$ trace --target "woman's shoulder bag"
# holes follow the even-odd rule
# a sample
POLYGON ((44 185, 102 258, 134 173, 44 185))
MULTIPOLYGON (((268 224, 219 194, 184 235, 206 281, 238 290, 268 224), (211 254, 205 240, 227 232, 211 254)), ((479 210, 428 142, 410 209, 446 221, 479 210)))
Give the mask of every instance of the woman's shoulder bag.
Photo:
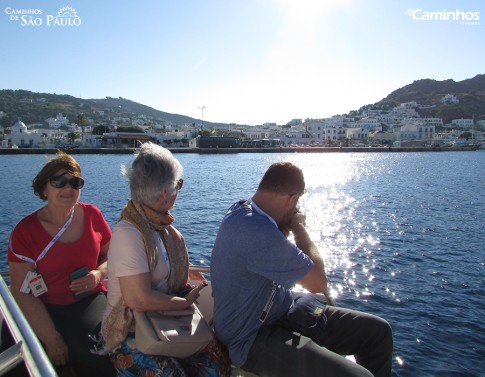
POLYGON ((140 312, 134 311, 134 317, 136 322, 135 333, 135 345, 138 350, 146 354, 170 356, 180 358, 184 358, 192 355, 200 351, 207 346, 210 341, 214 339, 214 335, 212 330, 203 317, 200 311, 194 303, 188 309, 177 311, 155 312, 140 312))

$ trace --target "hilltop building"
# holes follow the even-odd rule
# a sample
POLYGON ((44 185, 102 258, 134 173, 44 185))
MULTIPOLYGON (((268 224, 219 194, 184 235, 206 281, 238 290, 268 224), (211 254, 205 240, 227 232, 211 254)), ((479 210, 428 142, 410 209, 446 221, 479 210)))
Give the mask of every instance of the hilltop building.
POLYGON ((458 104, 459 102, 458 98, 455 96, 451 94, 448 94, 441 98, 440 102, 444 104, 458 104))
POLYGON ((67 126, 69 125, 69 121, 62 113, 58 113, 55 119, 51 117, 45 120, 45 122, 47 122, 49 126, 49 128, 59 128, 62 126, 67 126))

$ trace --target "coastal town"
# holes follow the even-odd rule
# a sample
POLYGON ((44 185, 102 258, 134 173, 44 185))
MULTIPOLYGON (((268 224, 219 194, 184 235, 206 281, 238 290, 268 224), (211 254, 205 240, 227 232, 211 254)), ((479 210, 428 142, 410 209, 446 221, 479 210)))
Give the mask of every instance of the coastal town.
MULTIPOLYGON (((421 117, 418 111, 435 105, 425 105, 412 101, 385 110, 367 109, 357 112, 320 119, 293 119, 283 125, 269 123, 253 126, 233 124, 226 124, 215 127, 203 121, 182 124, 142 114, 131 113, 118 116, 109 108, 97 112, 97 121, 84 116, 81 103, 77 119, 69 119, 61 113, 35 123, 26 125, 20 119, 10 126, 0 130, 0 148, 127 148, 138 147, 141 142, 152 141, 169 148, 254 147, 288 147, 309 146, 372 147, 378 146, 407 147, 453 146, 475 144, 484 144, 485 121, 472 119, 454 119, 445 124, 442 118, 421 117)), ((440 99, 441 104, 459 104, 459 99, 454 94, 447 94, 440 99)), ((0 118, 7 114, 0 110, 0 118)))

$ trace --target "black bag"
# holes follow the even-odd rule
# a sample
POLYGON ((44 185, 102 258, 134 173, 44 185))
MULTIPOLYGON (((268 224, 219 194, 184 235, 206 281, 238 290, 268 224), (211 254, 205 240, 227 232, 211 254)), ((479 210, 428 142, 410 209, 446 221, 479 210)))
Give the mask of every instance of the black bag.
POLYGON ((324 313, 326 304, 318 300, 315 295, 310 293, 296 292, 291 292, 293 299, 293 305, 290 309, 277 323, 279 325, 290 330, 297 332, 311 339, 317 344, 322 345, 325 335, 325 330, 327 319, 324 313))

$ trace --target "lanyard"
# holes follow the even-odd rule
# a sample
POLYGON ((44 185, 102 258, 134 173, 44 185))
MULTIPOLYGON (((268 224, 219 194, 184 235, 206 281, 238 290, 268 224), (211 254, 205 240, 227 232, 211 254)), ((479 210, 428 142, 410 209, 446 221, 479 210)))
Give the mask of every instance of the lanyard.
POLYGON ((35 261, 32 259, 28 257, 22 255, 16 254, 13 250, 13 248, 11 239, 11 237, 9 242, 12 253, 18 258, 25 262, 33 263, 36 267, 38 261, 39 261, 44 258, 47 253, 49 250, 53 245, 62 235, 69 226, 71 224, 73 217, 74 213, 74 209, 73 209, 69 218, 63 226, 59 231, 52 239, 35 261))

